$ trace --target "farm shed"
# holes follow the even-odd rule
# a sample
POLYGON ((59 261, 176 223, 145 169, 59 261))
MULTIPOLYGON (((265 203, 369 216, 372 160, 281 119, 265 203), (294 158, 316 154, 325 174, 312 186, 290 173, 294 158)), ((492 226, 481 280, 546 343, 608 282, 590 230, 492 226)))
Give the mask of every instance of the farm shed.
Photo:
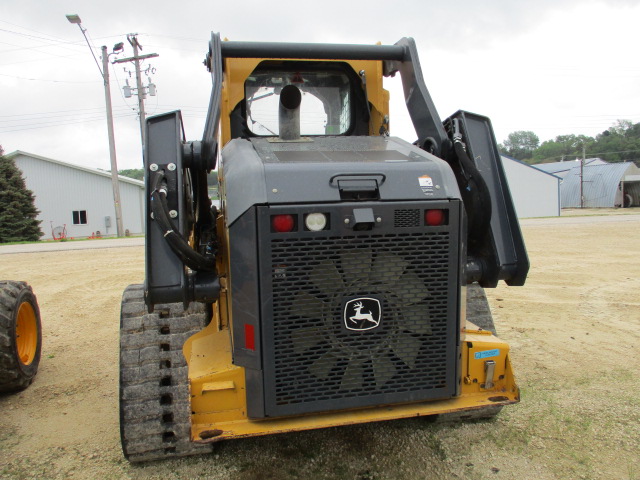
POLYGON ((581 166, 579 160, 536 165, 536 167, 563 177, 560 188, 562 208, 575 208, 581 206, 581 185, 585 208, 603 208, 640 206, 640 169, 633 162, 608 163, 599 159, 587 159, 581 173, 581 166))
POLYGON ((560 216, 559 184, 561 179, 553 174, 541 171, 527 164, 507 156, 501 155, 502 162, 511 194, 518 217, 523 218, 555 216, 560 216))
MULTIPOLYGON (((12 159, 23 174, 27 188, 34 192, 35 206, 40 212, 37 219, 42 221, 40 227, 44 234, 42 239, 51 239, 53 229, 57 227, 65 227, 67 237, 79 238, 92 236, 98 232, 102 235, 116 235, 116 221, 111 178, 111 173, 71 164, 18 150, 4 156, 12 159)), ((120 197, 122 209, 123 228, 133 235, 144 233, 144 182, 119 176, 120 197)))
MULTIPOLYGON (((539 164, 535 164, 534 167, 538 169, 555 175, 563 179, 577 164, 579 167, 579 158, 578 160, 547 163, 539 164)), ((590 165, 600 165, 608 163, 598 158, 593 158, 589 159, 585 159, 585 166, 590 165)))

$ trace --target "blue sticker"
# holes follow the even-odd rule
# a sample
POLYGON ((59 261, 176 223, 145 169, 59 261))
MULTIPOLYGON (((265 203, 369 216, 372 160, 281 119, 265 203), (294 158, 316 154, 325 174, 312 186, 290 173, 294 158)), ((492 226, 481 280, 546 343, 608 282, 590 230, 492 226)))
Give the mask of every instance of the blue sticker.
POLYGON ((479 352, 474 353, 474 358, 477 359, 496 357, 500 355, 500 350, 498 349, 492 349, 494 350, 490 350, 479 352))

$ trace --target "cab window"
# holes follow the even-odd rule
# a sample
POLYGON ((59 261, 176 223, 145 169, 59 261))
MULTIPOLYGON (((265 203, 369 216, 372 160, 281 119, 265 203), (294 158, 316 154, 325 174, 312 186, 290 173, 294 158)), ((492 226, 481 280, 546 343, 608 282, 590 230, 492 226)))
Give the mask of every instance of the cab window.
POLYGON ((351 129, 352 121, 351 87, 349 77, 342 71, 315 71, 268 69, 253 72, 247 79, 245 83, 246 114, 247 126, 254 135, 267 136, 279 135, 278 120, 280 93, 285 85, 294 85, 299 88, 302 94, 300 109, 300 135, 343 135, 351 129))

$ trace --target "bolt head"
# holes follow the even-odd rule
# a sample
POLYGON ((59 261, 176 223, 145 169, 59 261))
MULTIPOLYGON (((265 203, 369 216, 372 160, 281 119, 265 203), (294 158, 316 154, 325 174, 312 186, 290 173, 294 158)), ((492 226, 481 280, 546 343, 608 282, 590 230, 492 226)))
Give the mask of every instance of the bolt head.
POLYGON ((151 164, 149 168, 149 169, 151 169, 149 170, 154 172, 158 170, 158 165, 156 164, 151 164))
POLYGON ((173 163, 169 163, 167 167, 169 171, 175 171, 176 169, 176 165, 173 163))
POLYGON ((176 210, 171 210, 169 213, 169 214, 171 218, 175 218, 179 215, 178 214, 176 210))

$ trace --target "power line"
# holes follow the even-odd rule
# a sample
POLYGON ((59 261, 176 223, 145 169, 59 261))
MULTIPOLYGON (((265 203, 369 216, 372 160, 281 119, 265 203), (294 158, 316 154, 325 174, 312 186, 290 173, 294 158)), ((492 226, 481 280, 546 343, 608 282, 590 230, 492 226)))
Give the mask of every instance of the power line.
MULTIPOLYGON (((0 64, 2 66, 16 65, 20 64, 36 62, 41 62, 45 60, 50 60, 52 59, 35 58, 35 59, 19 61, 15 62, 4 63, 0 64)), ((74 54, 66 55, 58 55, 52 54, 48 52, 38 51, 38 53, 48 54, 49 55, 54 56, 61 59, 68 59, 72 57, 77 57, 84 54, 80 52, 74 54)))
MULTIPOLYGON (((47 123, 63 122, 69 120, 76 120, 81 121, 87 119, 91 119, 99 117, 104 118, 104 112, 94 111, 96 112, 89 112, 80 116, 68 114, 60 115, 43 116, 39 117, 6 119, 0 120, 4 125, 0 125, 1 128, 7 128, 13 126, 26 126, 37 125, 47 123)), ((118 114, 123 115, 132 112, 128 109, 117 111, 118 114)))
MULTIPOLYGON (((79 46, 83 45, 81 41, 72 41, 63 39, 58 37, 24 27, 0 20, 0 22, 6 23, 27 30, 33 31, 37 33, 41 33, 43 35, 47 35, 47 37, 33 35, 0 28, 0 32, 10 33, 11 34, 35 39, 42 40, 50 43, 46 46, 66 45, 79 46)), ((98 40, 110 38, 118 38, 126 34, 119 34, 117 35, 112 35, 96 37, 98 40)), ((28 47, 19 47, 22 48, 30 48, 28 47)), ((94 45, 94 49, 98 50, 94 45)))
MULTIPOLYGON (((33 39, 42 40, 49 42, 51 44, 48 46, 65 45, 74 45, 78 46, 80 42, 73 42, 65 40, 58 39, 55 42, 49 38, 22 33, 0 28, 0 32, 9 33, 15 35, 29 38, 33 39)), ((27 46, 22 48, 28 48, 27 46)))
MULTIPOLYGON (((37 124, 44 121, 64 121, 67 119, 81 119, 93 117, 99 114, 103 114, 103 112, 97 111, 93 111, 82 114, 62 114, 50 115, 32 116, 21 118, 0 119, 0 127, 6 128, 9 126, 27 126, 37 124)), ((118 109, 117 113, 121 114, 130 113, 130 109, 126 107, 122 107, 118 109)))
MULTIPOLYGON (((50 47, 47 45, 41 45, 39 46, 28 46, 20 47, 19 50, 31 50, 48 55, 60 58, 64 58, 67 56, 65 56, 50 52, 41 50, 41 49, 50 47)), ((8 42, 0 42, 2 44, 17 47, 19 46, 8 42)), ((0 52, 1 53, 6 53, 6 51, 2 52, 0 52)))
POLYGON ((5 115, 0 115, 0 118, 12 117, 21 116, 46 115, 51 114, 64 113, 69 112, 69 114, 79 112, 86 111, 101 110, 99 111, 105 110, 101 107, 93 107, 91 108, 72 109, 66 110, 60 110, 43 112, 25 113, 21 114, 5 115))
POLYGON ((0 73, 0 76, 15 78, 17 79, 31 81, 40 81, 58 83, 67 83, 80 84, 93 83, 97 83, 97 81, 70 81, 62 80, 46 79, 30 78, 11 75, 4 74, 0 73))
MULTIPOLYGON (((148 36, 168 38, 184 41, 190 41, 197 42, 199 43, 203 41, 203 38, 187 37, 171 35, 152 33, 142 33, 138 35, 144 36, 148 36)), ((205 42, 208 41, 207 37, 206 39, 205 37, 205 42)))
MULTIPOLYGON (((103 116, 98 118, 84 119, 75 121, 65 122, 45 122, 48 123, 56 123, 52 125, 48 124, 44 125, 38 124, 40 126, 32 126, 21 128, 9 130, 3 130, 0 126, 0 133, 7 133, 28 130, 46 128, 50 128, 54 127, 71 125, 96 121, 103 121, 105 117, 103 116)), ((131 117, 136 116, 136 114, 130 113, 131 114, 114 115, 115 118, 120 118, 131 117)))

